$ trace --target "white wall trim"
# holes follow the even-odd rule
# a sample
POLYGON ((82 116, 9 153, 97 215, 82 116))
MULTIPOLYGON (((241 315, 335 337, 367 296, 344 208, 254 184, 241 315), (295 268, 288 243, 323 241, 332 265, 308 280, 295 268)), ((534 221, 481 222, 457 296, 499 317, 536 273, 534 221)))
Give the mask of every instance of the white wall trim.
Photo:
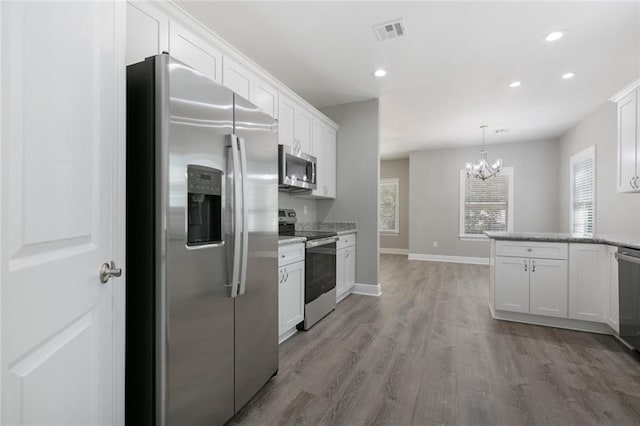
POLYGON ((640 79, 638 79, 630 83, 615 94, 609 99, 612 102, 618 103, 616 102, 618 102, 628 94, 637 88, 640 87, 640 79))
POLYGON ((380 254, 395 254, 406 255, 410 254, 408 249, 390 248, 380 248, 379 251, 380 254))
POLYGON ((353 288, 352 294, 355 294, 378 297, 382 295, 381 286, 379 282, 377 285, 366 284, 362 284, 356 283, 353 288))
POLYGON ((483 265, 489 265, 489 258, 477 257, 452 256, 444 255, 425 254, 413 253, 409 253, 408 258, 409 260, 432 261, 437 262, 460 263, 483 265))

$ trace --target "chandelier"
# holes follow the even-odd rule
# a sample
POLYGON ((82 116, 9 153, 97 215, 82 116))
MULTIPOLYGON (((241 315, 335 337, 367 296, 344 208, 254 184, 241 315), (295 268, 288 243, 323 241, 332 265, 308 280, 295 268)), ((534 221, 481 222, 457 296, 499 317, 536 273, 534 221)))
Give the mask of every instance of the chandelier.
POLYGON ((480 154, 480 158, 476 163, 467 162, 465 165, 465 170, 468 177, 474 177, 483 180, 483 181, 493 176, 495 176, 501 171, 502 165, 502 160, 498 159, 490 164, 487 159, 487 151, 485 148, 485 133, 486 125, 482 125, 482 147, 480 154))

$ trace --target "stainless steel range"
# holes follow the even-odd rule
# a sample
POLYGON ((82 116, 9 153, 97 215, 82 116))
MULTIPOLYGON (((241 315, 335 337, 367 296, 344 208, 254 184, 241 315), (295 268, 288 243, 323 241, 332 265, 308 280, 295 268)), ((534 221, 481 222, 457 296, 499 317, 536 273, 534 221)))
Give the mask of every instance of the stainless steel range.
POLYGON ((305 253, 305 310, 304 321, 298 325, 298 329, 307 330, 335 309, 336 303, 336 259, 337 233, 324 231, 295 231, 295 225, 297 218, 294 209, 279 209, 279 236, 295 236, 307 238, 305 253))

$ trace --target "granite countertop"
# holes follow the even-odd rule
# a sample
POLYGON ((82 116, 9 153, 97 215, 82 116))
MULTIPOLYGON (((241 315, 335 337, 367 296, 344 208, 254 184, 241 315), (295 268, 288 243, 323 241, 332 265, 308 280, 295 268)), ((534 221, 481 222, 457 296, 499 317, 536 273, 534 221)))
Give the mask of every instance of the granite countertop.
POLYGON ((279 236, 278 239, 278 245, 280 246, 290 244, 299 243, 303 243, 307 240, 306 239, 305 237, 285 236, 279 236))
POLYGON ((527 241, 550 242, 585 243, 605 244, 622 247, 627 247, 636 249, 640 249, 640 236, 636 236, 605 234, 595 234, 591 235, 568 233, 553 233, 531 232, 508 232, 486 231, 485 233, 489 238, 499 240, 514 240, 527 241))
POLYGON ((339 235, 344 235, 353 233, 357 233, 357 222, 300 222, 295 224, 295 229, 298 231, 324 231, 335 232, 339 235))

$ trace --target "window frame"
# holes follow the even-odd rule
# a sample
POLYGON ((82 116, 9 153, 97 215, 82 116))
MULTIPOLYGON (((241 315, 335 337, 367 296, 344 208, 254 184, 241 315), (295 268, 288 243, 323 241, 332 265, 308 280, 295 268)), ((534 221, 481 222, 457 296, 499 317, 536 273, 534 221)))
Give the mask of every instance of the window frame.
MULTIPOLYGON (((395 197, 395 229, 391 230, 382 230, 380 227, 379 233, 384 235, 395 236, 399 235, 400 231, 399 204, 400 189, 399 182, 399 178, 385 178, 379 180, 379 186, 378 190, 380 195, 381 185, 386 184, 384 185, 394 184, 396 188, 395 197)), ((380 211, 381 204, 379 195, 378 215, 378 219, 381 227, 381 209, 380 211)))
POLYGON ((574 198, 575 192, 574 171, 576 164, 577 164, 591 158, 593 159, 593 214, 592 233, 585 235, 594 235, 596 232, 597 196, 596 192, 597 184, 597 171, 596 146, 592 145, 587 148, 571 156, 569 163, 569 184, 570 188, 569 205, 569 232, 573 234, 574 224, 574 198))
MULTIPOLYGON (((460 177, 459 208, 459 239, 463 241, 485 241, 489 238, 484 234, 465 234, 465 195, 466 171, 462 168, 459 175, 460 177)), ((514 167, 503 167, 499 174, 508 177, 508 194, 507 217, 507 228, 506 232, 513 232, 514 224, 514 167)))

